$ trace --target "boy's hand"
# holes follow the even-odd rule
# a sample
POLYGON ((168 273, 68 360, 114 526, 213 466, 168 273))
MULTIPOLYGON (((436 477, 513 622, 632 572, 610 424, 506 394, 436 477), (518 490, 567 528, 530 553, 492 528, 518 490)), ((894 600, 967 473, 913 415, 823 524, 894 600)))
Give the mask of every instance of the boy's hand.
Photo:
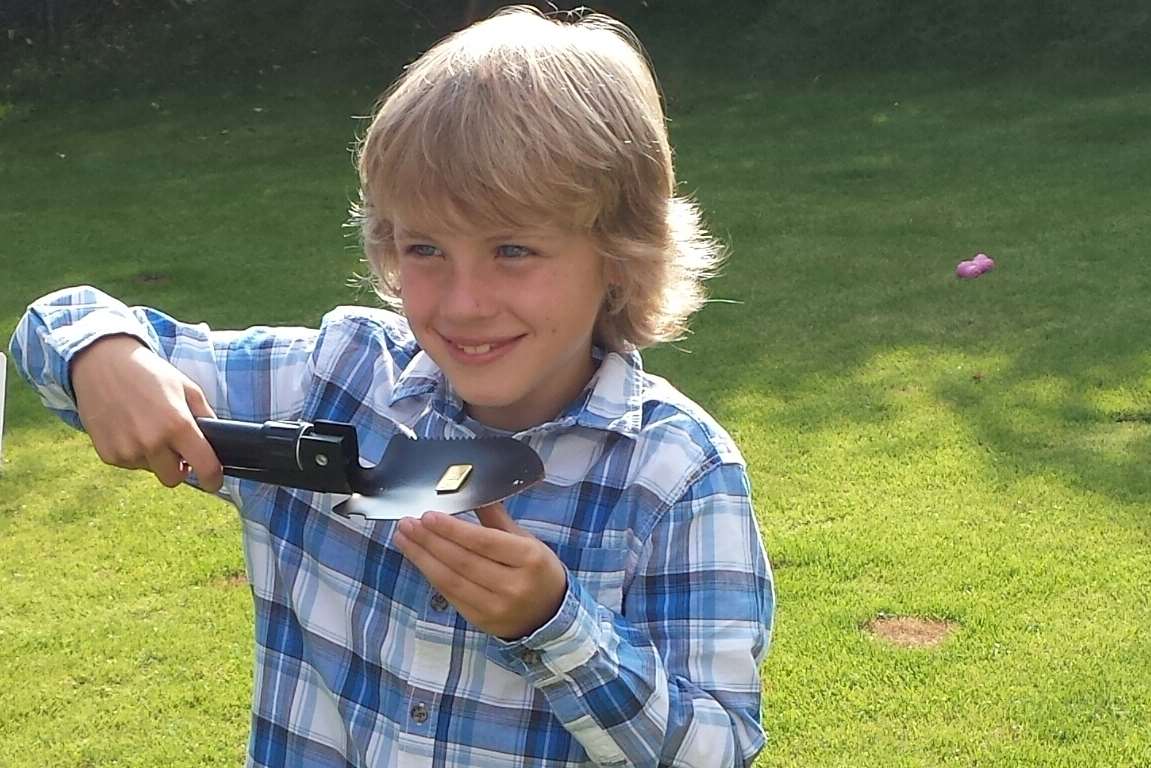
POLYGON ((482 527, 442 513, 428 512, 421 519, 409 518, 399 522, 395 540, 401 551, 425 576, 428 580, 471 624, 488 633, 506 639, 517 639, 532 633, 555 615, 566 593, 566 571, 561 561, 545 544, 515 524, 501 502, 477 509, 482 527))
POLYGON ((215 492, 222 485, 222 468, 213 450, 196 425, 195 416, 215 416, 197 385, 133 337, 121 335, 101 339, 79 353, 70 366, 79 417, 99 456, 106 463, 128 469, 149 468, 165 486, 174 487, 186 479, 189 468, 194 469, 203 489, 215 492))

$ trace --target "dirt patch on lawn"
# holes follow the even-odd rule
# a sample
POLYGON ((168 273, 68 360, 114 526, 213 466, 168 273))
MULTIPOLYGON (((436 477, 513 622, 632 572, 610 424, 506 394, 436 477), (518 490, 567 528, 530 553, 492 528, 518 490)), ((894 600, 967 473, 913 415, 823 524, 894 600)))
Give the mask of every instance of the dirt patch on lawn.
POLYGON ((940 645, 955 633, 959 628, 957 623, 948 621, 907 616, 880 616, 864 624, 864 629, 874 636, 895 646, 907 648, 932 648, 940 645))
POLYGON ((234 572, 218 578, 214 582, 214 586, 227 589, 243 587, 248 585, 248 581, 244 572, 234 572))
POLYGON ((133 279, 133 282, 140 285, 166 285, 171 282, 170 276, 160 273, 150 272, 138 273, 133 279))

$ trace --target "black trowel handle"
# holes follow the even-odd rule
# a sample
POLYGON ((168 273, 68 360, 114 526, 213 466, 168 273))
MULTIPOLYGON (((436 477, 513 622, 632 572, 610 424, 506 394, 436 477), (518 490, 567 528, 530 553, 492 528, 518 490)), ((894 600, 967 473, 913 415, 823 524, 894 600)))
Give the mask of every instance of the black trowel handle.
POLYGON ((358 449, 355 431, 351 425, 332 422, 268 421, 260 423, 204 418, 197 418, 197 424, 217 455, 226 475, 255 480, 266 483, 324 492, 350 493, 349 476, 358 465, 358 449))
POLYGON ((197 423, 205 437, 212 446, 221 464, 227 467, 285 470, 298 470, 297 451, 298 440, 307 425, 300 423, 271 421, 262 423, 255 423, 205 418, 198 418, 197 423))

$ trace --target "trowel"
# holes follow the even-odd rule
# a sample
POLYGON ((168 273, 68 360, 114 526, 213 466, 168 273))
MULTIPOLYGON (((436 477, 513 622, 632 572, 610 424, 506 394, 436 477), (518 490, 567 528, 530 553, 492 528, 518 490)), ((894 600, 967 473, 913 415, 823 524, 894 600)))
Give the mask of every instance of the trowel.
POLYGON ((337 514, 375 520, 391 520, 421 516, 426 510, 455 514, 506 499, 544 478, 541 458, 529 445, 507 436, 466 439, 415 439, 399 432, 391 438, 380 461, 372 467, 360 464, 357 435, 353 425, 341 422, 267 421, 263 423, 197 418, 198 425, 218 457, 225 475, 281 486, 350 496, 333 508, 337 514))

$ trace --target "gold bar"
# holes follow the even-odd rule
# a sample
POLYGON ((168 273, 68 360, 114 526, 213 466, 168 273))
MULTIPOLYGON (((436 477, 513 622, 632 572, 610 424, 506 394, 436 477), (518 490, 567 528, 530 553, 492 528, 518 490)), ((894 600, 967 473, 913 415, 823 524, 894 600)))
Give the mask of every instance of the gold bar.
POLYGON ((471 464, 450 465, 445 471, 436 486, 436 491, 439 495, 458 492, 469 476, 473 468, 471 464))

